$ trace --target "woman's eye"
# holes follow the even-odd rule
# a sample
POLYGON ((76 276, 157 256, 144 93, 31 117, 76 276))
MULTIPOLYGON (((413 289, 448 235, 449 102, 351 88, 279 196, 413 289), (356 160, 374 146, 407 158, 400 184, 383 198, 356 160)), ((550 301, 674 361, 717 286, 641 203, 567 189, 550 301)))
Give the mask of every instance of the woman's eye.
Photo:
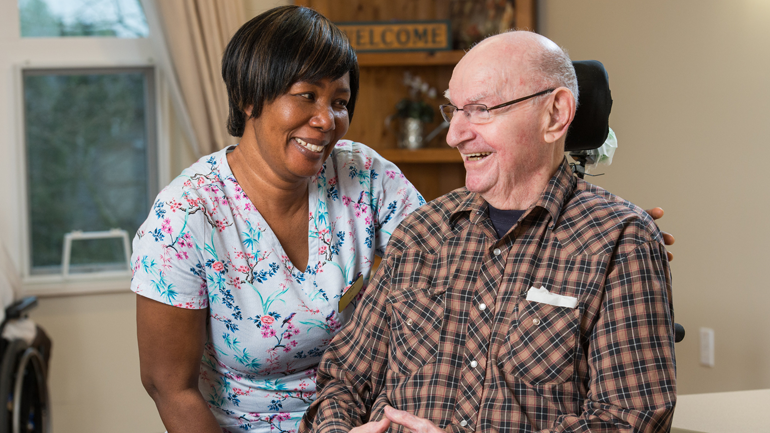
POLYGON ((344 100, 338 100, 337 103, 337 105, 343 107, 347 107, 348 101, 344 100))
POLYGON ((314 100, 315 98, 314 94, 309 92, 307 93, 302 93, 297 96, 299 96, 309 100, 314 100))

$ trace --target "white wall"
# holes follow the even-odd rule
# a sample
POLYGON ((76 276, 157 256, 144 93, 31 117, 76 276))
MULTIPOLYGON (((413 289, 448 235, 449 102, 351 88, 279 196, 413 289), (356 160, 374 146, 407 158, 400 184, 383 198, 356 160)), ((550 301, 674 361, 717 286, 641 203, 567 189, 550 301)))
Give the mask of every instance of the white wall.
POLYGON ((685 393, 770 388, 770 293, 766 278, 770 227, 767 223, 769 173, 767 169, 770 104, 770 2, 759 0, 643 0, 544 0, 540 2, 540 31, 567 49, 573 59, 598 59, 608 70, 614 103, 610 124, 620 139, 614 164, 592 181, 644 207, 661 206, 667 211, 661 226, 677 235, 677 243, 670 249, 676 256, 672 264, 676 321, 685 325, 688 335, 677 347, 679 391, 685 393), (710 368, 699 366, 699 327, 715 329, 716 367, 710 368))
MULTIPOLYGON (((769 254, 762 248, 770 239, 770 228, 763 224, 768 208, 764 187, 770 179, 763 166, 770 153, 767 143, 770 85, 763 75, 770 63, 770 3, 762 0, 678 0, 674 2, 662 0, 540 0, 540 30, 566 48, 575 59, 600 59, 608 69, 615 102, 611 122, 621 145, 613 165, 594 182, 645 207, 660 205, 668 212, 661 225, 677 235, 673 265, 676 320, 687 327, 688 337, 677 345, 680 393, 689 393, 770 387, 770 316, 765 311, 770 295, 764 286, 763 270, 769 254), (716 367, 712 369, 698 366, 697 329, 706 325, 716 330, 716 367)), ((133 293, 123 293, 42 299, 31 316, 49 332, 54 343, 50 383, 53 400, 54 429, 57 433, 109 431, 114 432, 163 432, 153 404, 139 384, 133 293)), ((25 57, 8 43, 18 36, 18 25, 4 13, 0 16, 0 85, 0 147, 5 158, 0 160, 0 203, 0 233, 17 245, 21 234, 13 229, 21 211, 17 208, 19 188, 16 165, 15 91, 10 68, 25 57)), ((250 16, 282 1, 244 0, 250 16)), ((189 163, 193 157, 179 153, 171 160, 174 174, 189 163)), ((79 53, 61 52, 63 59, 77 59, 79 53)))

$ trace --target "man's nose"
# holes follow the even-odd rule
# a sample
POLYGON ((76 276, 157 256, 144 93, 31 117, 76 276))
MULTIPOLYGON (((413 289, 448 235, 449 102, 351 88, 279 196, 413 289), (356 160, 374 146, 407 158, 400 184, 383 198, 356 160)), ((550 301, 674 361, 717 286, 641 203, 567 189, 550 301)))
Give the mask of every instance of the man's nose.
POLYGON ((446 137, 447 144, 451 147, 456 147, 463 142, 468 140, 473 136, 470 126, 469 120, 465 114, 459 111, 457 111, 452 118, 446 137))
POLYGON ((325 105, 319 104, 316 109, 314 114, 310 121, 310 125, 324 132, 327 132, 335 129, 335 121, 334 112, 332 108, 325 105))

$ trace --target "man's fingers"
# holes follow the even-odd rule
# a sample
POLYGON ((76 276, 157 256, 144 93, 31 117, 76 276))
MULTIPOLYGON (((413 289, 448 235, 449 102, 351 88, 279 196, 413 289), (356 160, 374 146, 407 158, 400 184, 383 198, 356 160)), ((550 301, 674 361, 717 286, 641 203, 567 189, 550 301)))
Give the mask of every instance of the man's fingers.
POLYGON ((372 421, 365 424, 361 426, 351 429, 349 433, 384 433, 388 428, 390 426, 391 420, 386 417, 379 421, 372 421))
POLYGON ((390 419, 392 422, 404 426, 414 433, 438 433, 442 431, 433 423, 426 419, 415 416, 407 412, 395 409, 389 406, 386 406, 384 411, 386 418, 390 419))
POLYGON ((646 214, 647 213, 655 220, 659 219, 663 217, 664 213, 663 209, 659 207, 657 207, 650 209, 646 210, 646 214))

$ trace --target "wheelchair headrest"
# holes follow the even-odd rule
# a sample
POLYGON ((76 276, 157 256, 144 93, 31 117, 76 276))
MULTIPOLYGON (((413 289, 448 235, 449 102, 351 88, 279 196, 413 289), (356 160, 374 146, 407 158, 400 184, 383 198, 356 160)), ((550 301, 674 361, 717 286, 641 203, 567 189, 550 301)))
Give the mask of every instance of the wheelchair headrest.
POLYGON ((601 146, 605 141, 609 133, 609 127, 608 123, 612 102, 607 73, 602 63, 594 60, 573 61, 578 83, 579 93, 579 102, 575 117, 568 131, 565 146, 566 152, 595 149, 601 146))

